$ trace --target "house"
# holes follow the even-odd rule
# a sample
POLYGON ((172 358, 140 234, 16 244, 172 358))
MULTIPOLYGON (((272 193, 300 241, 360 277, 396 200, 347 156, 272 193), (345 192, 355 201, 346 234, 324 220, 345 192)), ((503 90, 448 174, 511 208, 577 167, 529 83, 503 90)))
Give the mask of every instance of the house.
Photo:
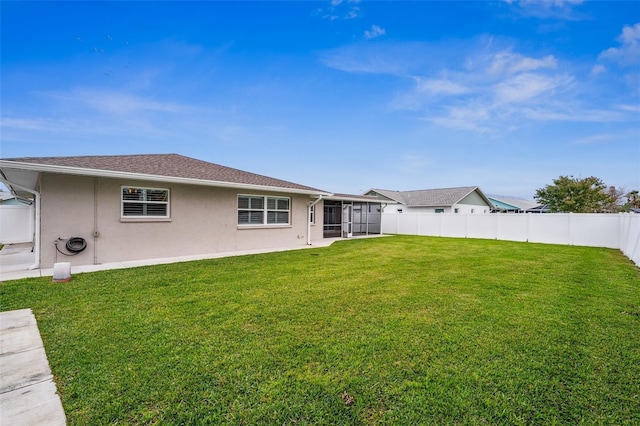
POLYGON ((491 212, 493 205, 486 195, 476 186, 406 191, 397 191, 378 189, 370 189, 365 195, 378 197, 383 200, 387 200, 390 204, 384 209, 384 213, 447 213, 482 214, 491 212))
POLYGON ((511 213, 522 213, 526 212, 530 209, 536 208, 537 204, 531 201, 526 200, 518 198, 499 196, 489 195, 488 198, 492 203, 494 207, 494 212, 511 213))
POLYGON ((546 205, 537 205, 535 206, 527 209, 526 212, 527 213, 549 213, 551 212, 548 206, 546 205))
POLYGON ((323 238, 323 199, 333 194, 327 191, 174 154, 95 156, 24 158, 0 159, 0 181, 19 197, 32 198, 35 202, 35 247, 36 263, 31 269, 52 267, 56 262, 70 262, 73 266, 165 258, 173 258, 250 250, 302 247, 323 238))

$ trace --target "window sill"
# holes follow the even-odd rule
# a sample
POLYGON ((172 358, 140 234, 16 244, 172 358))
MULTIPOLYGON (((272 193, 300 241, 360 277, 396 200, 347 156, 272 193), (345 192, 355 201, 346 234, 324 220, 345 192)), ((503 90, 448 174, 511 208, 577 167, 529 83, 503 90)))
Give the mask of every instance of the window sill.
POLYGON ((121 217, 120 220, 121 223, 137 223, 158 222, 171 222, 172 220, 171 218, 151 217, 121 217))
POLYGON ((288 224, 284 224, 280 225, 276 224, 272 224, 268 225, 237 225, 237 229, 239 230, 256 229, 275 229, 292 228, 292 225, 288 224))

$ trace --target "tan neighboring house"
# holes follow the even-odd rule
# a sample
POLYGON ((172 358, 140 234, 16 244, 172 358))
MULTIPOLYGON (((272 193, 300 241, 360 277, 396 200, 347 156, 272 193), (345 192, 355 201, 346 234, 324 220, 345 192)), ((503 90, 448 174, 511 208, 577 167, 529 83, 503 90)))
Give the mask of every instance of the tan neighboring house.
POLYGON ((0 180, 16 195, 35 200, 35 229, 34 248, 37 263, 32 268, 51 268, 55 262, 69 262, 73 265, 87 265, 162 258, 169 258, 251 250, 301 247, 323 238, 323 198, 332 195, 327 191, 223 166, 175 154, 144 155, 13 158, 0 160, 0 180))
POLYGON ((379 189, 371 189, 364 194, 378 197, 391 203, 384 209, 384 213, 450 213, 473 214, 483 214, 492 212, 493 204, 477 185, 465 187, 444 188, 408 191, 398 191, 379 189))

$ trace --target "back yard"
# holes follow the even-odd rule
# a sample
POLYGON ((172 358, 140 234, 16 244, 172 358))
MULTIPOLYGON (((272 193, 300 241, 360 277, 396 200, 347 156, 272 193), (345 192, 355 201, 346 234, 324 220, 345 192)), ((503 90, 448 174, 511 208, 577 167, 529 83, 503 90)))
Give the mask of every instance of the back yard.
POLYGON ((481 240, 398 236, 337 242, 332 247, 74 275, 70 283, 52 283, 50 277, 0 283, 0 311, 32 307, 39 326, 69 424, 399 424, 640 424, 640 271, 617 250, 481 240))

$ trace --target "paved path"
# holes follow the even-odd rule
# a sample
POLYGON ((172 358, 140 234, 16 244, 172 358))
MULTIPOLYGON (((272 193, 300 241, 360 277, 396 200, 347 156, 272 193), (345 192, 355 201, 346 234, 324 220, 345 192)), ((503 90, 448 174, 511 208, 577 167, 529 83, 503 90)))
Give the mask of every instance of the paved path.
POLYGON ((31 309, 23 309, 6 312, 0 312, 0 424, 16 426, 39 425, 66 425, 66 419, 62 405, 56 389, 36 321, 31 309))

